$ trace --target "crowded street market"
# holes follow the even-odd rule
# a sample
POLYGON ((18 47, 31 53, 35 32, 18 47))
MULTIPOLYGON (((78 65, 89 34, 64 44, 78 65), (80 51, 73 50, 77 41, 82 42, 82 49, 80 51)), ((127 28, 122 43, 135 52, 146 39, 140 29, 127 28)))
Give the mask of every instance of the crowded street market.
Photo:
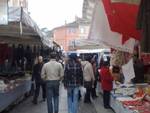
POLYGON ((50 4, 54 5, 53 0, 49 0, 49 2, 39 0, 36 7, 36 0, 0 0, 0 113, 82 113, 150 113, 150 0, 77 0, 70 2, 70 0, 57 1, 55 5, 56 10, 50 9, 50 4), (56 17, 54 18, 54 22, 52 21, 55 14, 49 14, 49 11, 57 12, 62 10, 58 4, 67 10, 58 14, 61 21, 60 14, 65 18, 65 23, 59 24, 55 26, 52 25, 57 21, 56 17), (73 10, 79 9, 75 4, 75 1, 80 3, 80 10, 81 16, 73 14, 73 10), (64 16, 70 11, 76 19, 69 22, 66 21, 70 15, 64 16), (49 28, 47 26, 41 27, 39 21, 41 17, 43 22, 47 22, 46 25, 50 25, 53 27, 49 28), (43 14, 38 11, 47 6, 47 10, 43 14), (37 17, 33 19, 33 14, 34 10, 38 13, 37 17), (44 15, 50 15, 48 21, 44 15), (67 5, 71 5, 70 9, 67 5))

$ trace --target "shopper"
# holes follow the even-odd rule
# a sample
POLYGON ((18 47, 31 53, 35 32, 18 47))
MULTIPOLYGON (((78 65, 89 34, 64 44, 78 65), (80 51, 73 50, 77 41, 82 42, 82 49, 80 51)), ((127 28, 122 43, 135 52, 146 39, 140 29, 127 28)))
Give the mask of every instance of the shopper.
POLYGON ((81 65, 77 59, 77 57, 76 53, 72 53, 69 57, 69 59, 66 65, 65 66, 64 82, 64 85, 67 90, 68 104, 68 113, 77 113, 78 109, 79 88, 82 84, 83 80, 83 74, 81 65))
POLYGON ((91 62, 93 69, 95 79, 93 88, 92 89, 92 98, 94 99, 98 97, 96 93, 97 82, 98 80, 99 75, 98 70, 96 65, 96 61, 94 60, 91 61, 91 62))
POLYGON ((46 85, 47 95, 47 99, 48 113, 58 113, 59 111, 59 84, 61 79, 63 78, 64 72, 62 65, 56 61, 56 53, 54 52, 52 52, 50 56, 51 58, 49 62, 45 64, 44 65, 42 69, 42 77, 45 81, 46 79, 46 85))
POLYGON ((91 103, 91 97, 92 87, 94 87, 94 83, 95 79, 92 65, 90 62, 91 61, 91 57, 87 55, 86 57, 85 55, 85 61, 82 62, 83 75, 84 79, 84 87, 86 88, 86 92, 84 100, 85 103, 91 103))
POLYGON ((34 65, 33 70, 32 78, 32 82, 35 81, 36 87, 34 97, 32 102, 35 104, 37 104, 38 100, 39 93, 40 91, 40 87, 42 87, 42 92, 43 90, 42 94, 43 92, 43 101, 45 101, 46 97, 46 85, 44 81, 42 80, 41 76, 41 72, 43 65, 43 57, 41 56, 40 55, 37 59, 37 63, 34 65))
POLYGON ((103 62, 103 64, 101 66, 100 72, 101 84, 103 92, 103 100, 104 108, 109 109, 110 107, 110 93, 112 89, 113 85, 113 78, 110 72, 109 68, 108 64, 109 66, 108 62, 103 62))
POLYGON ((138 58, 134 60, 134 66, 135 78, 133 80, 134 83, 144 83, 144 64, 142 60, 143 59, 138 59, 138 58))

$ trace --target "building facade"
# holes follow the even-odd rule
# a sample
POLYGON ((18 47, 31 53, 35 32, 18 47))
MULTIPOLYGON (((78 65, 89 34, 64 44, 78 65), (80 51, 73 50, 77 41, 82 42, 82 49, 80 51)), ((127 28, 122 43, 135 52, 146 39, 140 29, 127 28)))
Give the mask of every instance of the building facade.
POLYGON ((28 10, 28 0, 8 0, 9 7, 21 7, 21 5, 24 9, 28 10))
POLYGON ((91 21, 92 19, 94 9, 96 2, 96 0, 84 0, 83 4, 82 13, 82 18, 87 19, 91 21))
POLYGON ((76 41, 74 40, 79 39, 86 39, 88 35, 89 31, 90 23, 88 20, 79 18, 75 18, 77 19, 73 22, 60 27, 54 29, 53 32, 54 41, 58 43, 63 49, 65 51, 67 51, 75 49, 76 43, 76 41))

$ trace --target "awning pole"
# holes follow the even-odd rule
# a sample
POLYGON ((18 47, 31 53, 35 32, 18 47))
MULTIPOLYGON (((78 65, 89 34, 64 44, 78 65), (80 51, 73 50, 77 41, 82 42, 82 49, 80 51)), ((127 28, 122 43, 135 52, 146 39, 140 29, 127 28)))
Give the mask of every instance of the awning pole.
POLYGON ((23 8, 21 5, 21 9, 20 22, 20 35, 24 34, 23 33, 22 20, 23 8))

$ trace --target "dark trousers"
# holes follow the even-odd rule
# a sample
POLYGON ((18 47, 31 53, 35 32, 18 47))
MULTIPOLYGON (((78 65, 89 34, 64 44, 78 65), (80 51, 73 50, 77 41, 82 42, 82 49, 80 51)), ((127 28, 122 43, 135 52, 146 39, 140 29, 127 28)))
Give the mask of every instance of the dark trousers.
POLYGON ((91 102, 91 98, 90 100, 91 94, 91 88, 89 87, 90 88, 86 88, 86 92, 84 100, 84 102, 88 102, 87 103, 91 102))
POLYGON ((95 80, 94 83, 94 89, 93 87, 91 93, 93 98, 97 97, 96 92, 97 80, 95 80))
POLYGON ((103 90, 103 100, 104 106, 105 108, 110 107, 110 91, 103 90))
POLYGON ((92 88, 92 82, 84 82, 84 86, 86 89, 86 91, 84 101, 86 103, 90 103, 91 101, 90 96, 91 98, 92 88))
POLYGON ((39 96, 40 90, 40 86, 42 89, 42 96, 44 100, 46 97, 46 85, 43 81, 42 83, 36 83, 36 87, 34 97, 33 101, 34 100, 36 103, 39 96))
POLYGON ((54 110, 54 113, 58 113, 59 107, 59 81, 54 81, 56 80, 52 81, 47 81, 46 85, 47 91, 47 99, 48 113, 53 113, 54 110))

